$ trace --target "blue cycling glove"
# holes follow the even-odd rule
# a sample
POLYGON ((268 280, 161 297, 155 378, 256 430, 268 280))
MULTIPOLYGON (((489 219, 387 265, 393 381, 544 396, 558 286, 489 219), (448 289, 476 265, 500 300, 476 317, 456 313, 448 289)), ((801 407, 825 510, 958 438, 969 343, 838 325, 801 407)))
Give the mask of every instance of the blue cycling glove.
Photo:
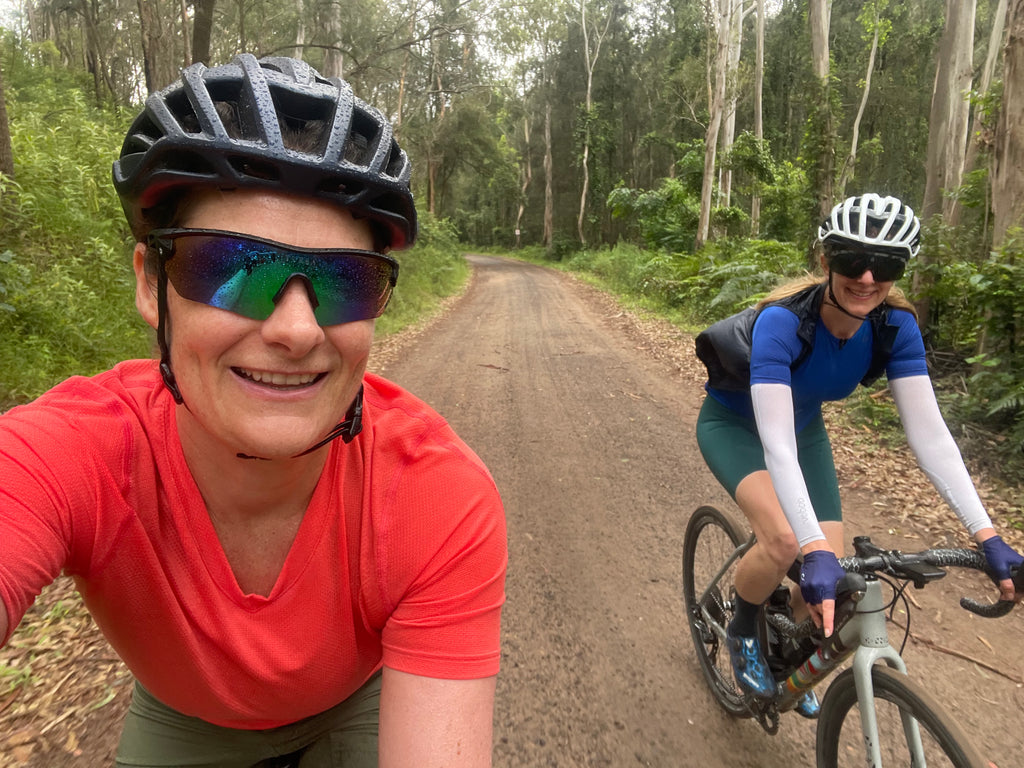
POLYGON ((825 600, 829 599, 834 600, 836 595, 836 584, 845 575, 845 571, 841 568, 834 553, 827 550, 815 550, 805 554, 800 574, 800 588, 803 599, 809 605, 819 605, 825 600))
POLYGON ((998 534, 980 543, 982 550, 989 565, 994 572, 997 580, 1014 578, 1010 569, 1024 564, 1024 558, 1008 545, 998 534))

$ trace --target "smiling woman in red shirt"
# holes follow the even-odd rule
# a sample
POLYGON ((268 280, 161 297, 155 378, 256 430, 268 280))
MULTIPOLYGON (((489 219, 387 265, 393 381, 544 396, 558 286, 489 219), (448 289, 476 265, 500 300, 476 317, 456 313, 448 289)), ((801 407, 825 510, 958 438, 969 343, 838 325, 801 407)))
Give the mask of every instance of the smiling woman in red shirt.
POLYGON ((71 379, 0 418, 0 637, 5 643, 40 590, 63 570, 74 578, 91 614, 138 680, 116 760, 123 766, 333 766, 488 765, 507 552, 504 517, 498 493, 485 466, 439 415, 413 395, 365 370, 376 318, 384 311, 399 272, 389 251, 410 246, 417 234, 408 160, 381 114, 355 97, 346 82, 324 78, 300 60, 242 55, 226 66, 186 68, 179 82, 152 96, 128 132, 113 178, 135 238, 136 306, 157 332, 160 361, 127 361, 96 377, 71 379))

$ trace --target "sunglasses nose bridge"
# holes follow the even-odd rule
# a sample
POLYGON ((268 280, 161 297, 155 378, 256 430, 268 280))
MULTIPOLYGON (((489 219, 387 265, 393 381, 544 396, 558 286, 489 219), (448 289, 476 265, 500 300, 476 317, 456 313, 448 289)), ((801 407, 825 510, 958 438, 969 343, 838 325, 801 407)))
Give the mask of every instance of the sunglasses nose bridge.
POLYGON ((312 310, 316 310, 319 305, 319 301, 311 279, 306 274, 299 272, 294 272, 285 279, 278 291, 274 295, 272 300, 275 306, 276 306, 284 295, 291 283, 296 279, 304 287, 312 310))

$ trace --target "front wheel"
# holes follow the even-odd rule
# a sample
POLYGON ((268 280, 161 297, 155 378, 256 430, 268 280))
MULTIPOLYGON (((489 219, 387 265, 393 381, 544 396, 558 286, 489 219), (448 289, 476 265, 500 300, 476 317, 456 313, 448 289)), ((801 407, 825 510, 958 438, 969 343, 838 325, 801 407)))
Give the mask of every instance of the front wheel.
POLYGON ((731 619, 735 604, 733 578, 738 560, 736 550, 744 538, 734 523, 721 512, 708 505, 696 510, 689 520, 684 539, 683 566, 683 590, 685 609, 701 670, 717 701, 731 716, 750 717, 751 713, 745 703, 743 694, 736 686, 725 641, 725 628, 731 619))
POLYGON ((881 759, 881 765, 871 762, 867 739, 862 730, 862 723, 853 670, 849 668, 840 674, 830 686, 822 703, 818 724, 816 752, 818 768, 888 768, 893 765, 920 768, 988 768, 989 764, 969 743, 963 730, 918 683, 899 672, 884 666, 874 666, 872 670, 873 704, 877 719, 878 743, 881 759), (907 727, 915 721, 920 735, 921 749, 916 761, 907 736, 907 727))

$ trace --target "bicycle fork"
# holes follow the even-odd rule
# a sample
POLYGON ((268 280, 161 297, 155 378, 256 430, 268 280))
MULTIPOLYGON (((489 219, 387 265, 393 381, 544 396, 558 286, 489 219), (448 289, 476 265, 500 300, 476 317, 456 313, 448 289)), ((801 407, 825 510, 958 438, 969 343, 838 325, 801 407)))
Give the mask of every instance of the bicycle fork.
MULTIPOLYGON (((779 711, 792 709, 803 694, 827 676, 840 664, 853 655, 852 665, 868 768, 879 768, 882 764, 872 676, 871 672, 874 664, 883 663, 905 675, 906 665, 889 640, 884 612, 885 608, 880 581, 868 576, 863 597, 856 603, 855 614, 804 663, 779 685, 779 711)), ((926 765, 918 723, 908 712, 900 712, 912 768, 926 765)))

